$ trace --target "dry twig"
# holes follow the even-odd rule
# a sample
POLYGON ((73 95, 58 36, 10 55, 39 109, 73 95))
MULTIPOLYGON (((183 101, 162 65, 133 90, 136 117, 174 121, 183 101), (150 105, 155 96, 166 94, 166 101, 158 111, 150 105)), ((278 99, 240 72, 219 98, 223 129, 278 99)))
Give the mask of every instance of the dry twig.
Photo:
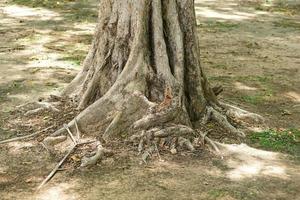
POLYGON ((54 127, 55 126, 52 126, 48 127, 39 131, 36 132, 29 135, 24 136, 20 137, 11 138, 6 140, 0 141, 0 144, 3 144, 12 142, 26 139, 37 136, 38 135, 54 127))

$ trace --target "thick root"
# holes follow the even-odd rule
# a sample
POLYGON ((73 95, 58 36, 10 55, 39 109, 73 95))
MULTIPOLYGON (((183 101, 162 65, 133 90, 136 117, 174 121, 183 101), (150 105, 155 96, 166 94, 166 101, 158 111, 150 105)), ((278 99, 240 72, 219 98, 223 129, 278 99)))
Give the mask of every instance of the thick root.
POLYGON ((205 141, 209 143, 208 144, 212 147, 215 152, 220 153, 220 149, 218 147, 218 143, 217 143, 209 138, 208 136, 207 138, 207 135, 201 132, 198 132, 202 138, 203 140, 203 144, 205 144, 205 141))
POLYGON ((154 145, 151 146, 145 150, 145 151, 142 155, 142 161, 146 164, 147 164, 147 160, 151 157, 153 153, 156 149, 154 145))
POLYGON ((67 136, 63 135, 62 136, 52 137, 51 136, 47 137, 43 140, 43 143, 47 146, 54 146, 65 141, 67 138, 67 136))
POLYGON ((194 151, 195 149, 193 145, 190 141, 190 140, 187 139, 182 137, 179 137, 178 139, 178 143, 181 147, 185 147, 187 149, 191 151, 194 151))
POLYGON ((100 144, 97 146, 97 150, 94 152, 93 153, 94 155, 89 157, 87 156, 86 156, 82 158, 80 167, 87 167, 95 165, 95 164, 103 158, 106 154, 110 154, 112 153, 111 151, 106 149, 100 144))
POLYGON ((242 109, 235 106, 223 103, 221 105, 225 108, 227 109, 226 115, 233 119, 238 121, 242 123, 247 129, 249 125, 259 127, 267 127, 265 121, 265 120, 262 116, 255 113, 252 113, 242 109))
POLYGON ((152 127, 155 127, 164 124, 168 122, 172 122, 177 115, 178 115, 179 110, 178 108, 174 108, 163 112, 156 113, 152 113, 145 116, 134 123, 132 127, 135 129, 146 130, 152 127))
POLYGON ((102 137, 105 141, 108 141, 109 137, 113 136, 112 135, 115 131, 115 130, 119 128, 118 124, 121 119, 122 115, 122 112, 117 112, 117 113, 114 118, 110 124, 106 129, 102 137))
POLYGON ((54 137, 50 136, 46 137, 41 144, 42 144, 45 149, 51 154, 55 153, 54 152, 54 146, 63 142, 67 140, 67 136, 63 135, 62 136, 58 136, 54 137))
POLYGON ((29 116, 37 114, 42 112, 46 110, 48 110, 54 112, 59 112, 60 110, 55 107, 52 103, 46 102, 31 102, 33 103, 29 103, 18 106, 17 109, 23 110, 27 110, 27 112, 23 115, 28 116, 29 116))
POLYGON ((234 134, 236 136, 243 138, 245 138, 245 134, 241 131, 236 128, 229 122, 228 123, 227 117, 219 112, 213 108, 212 107, 208 107, 207 110, 208 113, 210 113, 212 119, 215 121, 222 127, 227 131, 230 133, 234 134))

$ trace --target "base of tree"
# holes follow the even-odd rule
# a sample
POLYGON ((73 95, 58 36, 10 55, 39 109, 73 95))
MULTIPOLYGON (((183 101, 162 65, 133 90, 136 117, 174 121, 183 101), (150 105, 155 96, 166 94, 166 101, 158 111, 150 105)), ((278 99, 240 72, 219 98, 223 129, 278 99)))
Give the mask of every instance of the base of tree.
MULTIPOLYGON (((132 131, 131 134, 126 133, 114 135, 114 130, 119 130, 118 123, 124 120, 121 114, 115 115, 101 137, 99 135, 85 134, 81 136, 87 140, 95 140, 92 151, 94 152, 92 156, 82 156, 82 167, 95 164, 97 160, 101 160, 107 150, 103 147, 108 146, 113 142, 120 141, 119 143, 128 145, 132 147, 136 148, 137 154, 141 156, 141 160, 146 163, 153 153, 157 153, 162 150, 166 150, 175 155, 179 150, 194 151, 197 149, 207 148, 213 152, 222 155, 222 143, 224 139, 229 140, 233 143, 243 142, 244 132, 249 127, 260 125, 264 125, 264 120, 261 116, 227 104, 221 104, 223 109, 217 110, 211 107, 207 107, 206 113, 198 123, 192 125, 180 123, 181 117, 180 110, 170 107, 164 110, 160 104, 150 103, 149 112, 145 113, 143 117, 133 122, 131 126, 132 131), (239 126, 241 130, 234 127, 239 126)), ((38 138, 51 154, 55 154, 57 145, 66 141, 69 137, 69 144, 71 140, 69 130, 75 138, 78 131, 82 134, 76 120, 80 111, 76 110, 76 105, 71 103, 71 99, 65 99, 55 96, 51 96, 47 102, 32 103, 20 106, 18 106, 19 116, 23 116, 23 120, 27 120, 42 117, 46 115, 50 115, 48 122, 41 126, 53 126, 51 130, 59 129, 49 136, 38 138), (71 119, 74 124, 73 128, 69 125, 66 126, 65 121, 71 119)), ((147 100, 137 95, 137 99, 147 100)))
POLYGON ((209 123, 211 123, 221 131, 219 137, 227 135, 239 141, 246 136, 239 126, 238 122, 257 123, 263 122, 263 117, 218 101, 217 96, 222 90, 221 86, 212 88, 201 66, 196 24, 196 19, 193 0, 154 0, 150 1, 144 0, 121 1, 111 0, 102 0, 100 6, 99 20, 96 30, 92 46, 85 60, 81 71, 62 93, 62 97, 52 96, 45 102, 27 104, 18 108, 26 110, 24 117, 36 116, 49 111, 57 118, 62 115, 68 115, 67 119, 63 118, 59 119, 60 128, 51 135, 43 139, 42 145, 51 153, 55 150, 54 146, 63 142, 68 139, 73 143, 72 150, 82 143, 85 138, 95 138, 93 154, 82 158, 82 168, 93 164, 111 152, 104 147, 116 139, 136 147, 137 151, 141 156, 143 162, 147 162, 150 156, 161 149, 168 149, 172 154, 176 154, 179 149, 193 151, 200 146, 206 145, 216 153, 221 153, 220 148, 222 144, 210 136, 209 123), (64 108, 74 104, 76 109, 70 107, 72 112, 64 108))

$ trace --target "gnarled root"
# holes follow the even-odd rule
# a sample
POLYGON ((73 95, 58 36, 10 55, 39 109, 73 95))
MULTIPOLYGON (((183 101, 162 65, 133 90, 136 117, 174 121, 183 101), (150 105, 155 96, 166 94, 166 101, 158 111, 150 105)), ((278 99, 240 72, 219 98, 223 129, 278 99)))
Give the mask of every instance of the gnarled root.
POLYGON ((48 110, 54 112, 59 112, 60 110, 55 107, 55 103, 43 102, 33 102, 25 104, 16 107, 17 109, 24 110, 26 111, 24 115, 27 116, 29 116, 40 113, 46 110, 48 110))
POLYGON ((54 146, 65 141, 66 139, 67 141, 67 136, 63 135, 61 136, 57 136, 55 137, 49 136, 44 139, 42 143, 43 147, 45 147, 48 152, 50 153, 54 153, 54 146))
POLYGON ((208 137, 207 138, 207 134, 206 133, 202 133, 201 131, 198 132, 202 138, 203 142, 202 141, 203 145, 205 142, 209 142, 208 143, 213 149, 216 153, 220 153, 220 148, 219 150, 218 145, 219 143, 212 140, 208 137))
POLYGON ((196 150, 195 149, 193 145, 190 141, 190 140, 187 139, 182 137, 180 137, 179 136, 178 141, 179 146, 184 147, 189 150, 192 151, 196 150))
POLYGON ((265 120, 261 115, 244 110, 235 106, 223 103, 220 104, 228 111, 226 111, 226 115, 232 119, 239 122, 246 128, 250 130, 253 130, 253 127, 267 128, 267 126, 265 120))
POLYGON ((191 137, 195 136, 196 132, 191 128, 184 125, 180 125, 172 124, 167 127, 158 127, 152 128, 146 131, 144 130, 139 134, 134 135, 129 138, 131 142, 139 141, 138 146, 138 150, 139 154, 142 154, 142 159, 146 164, 146 160, 151 156, 154 151, 158 151, 157 146, 164 146, 167 144, 172 154, 177 154, 177 146, 183 147, 190 151, 194 151, 195 149, 194 145, 192 144, 190 140, 185 137, 191 137))
POLYGON ((205 117, 204 118, 203 122, 206 123, 207 123, 208 120, 211 119, 215 121, 222 127, 227 131, 232 134, 241 138, 244 138, 245 136, 245 134, 240 130, 239 130, 232 125, 227 119, 226 115, 222 114, 218 111, 215 109, 211 107, 207 107, 207 113, 205 117))
POLYGON ((90 156, 85 156, 81 159, 81 163, 80 167, 88 167, 94 165, 106 155, 108 155, 112 154, 112 151, 109 150, 105 148, 99 143, 97 146, 97 147, 96 151, 92 152, 92 155, 90 156))

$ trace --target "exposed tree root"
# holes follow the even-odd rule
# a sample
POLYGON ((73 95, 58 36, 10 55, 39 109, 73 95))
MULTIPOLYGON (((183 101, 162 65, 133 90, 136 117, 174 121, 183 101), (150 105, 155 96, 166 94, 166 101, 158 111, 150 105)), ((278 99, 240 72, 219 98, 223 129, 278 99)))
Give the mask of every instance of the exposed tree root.
POLYGON ((207 107, 207 111, 208 115, 210 115, 209 117, 215 121, 222 127, 227 131, 232 134, 233 134, 238 137, 244 138, 245 136, 245 134, 241 131, 236 128, 229 122, 228 121, 226 115, 222 114, 213 108, 211 107, 207 107))
POLYGON ((28 111, 23 115, 27 116, 30 116, 41 113, 42 112, 46 110, 54 112, 59 112, 60 110, 55 107, 55 103, 43 102, 30 102, 32 103, 28 103, 18 106, 17 105, 17 109, 26 110, 28 111))
POLYGON ((147 160, 151 157, 153 153, 156 149, 154 145, 152 145, 146 149, 142 155, 141 158, 144 163, 147 164, 147 160))
POLYGON ((217 145, 215 141, 211 140, 210 138, 205 135, 207 134, 205 134, 200 131, 198 133, 200 134, 203 140, 203 145, 205 142, 205 141, 209 143, 212 147, 215 152, 220 153, 220 150, 217 145))
POLYGON ((80 167, 86 167, 94 165, 106 155, 112 154, 112 151, 106 149, 99 143, 97 146, 97 150, 94 152, 93 153, 94 155, 89 157, 87 156, 86 156, 81 159, 81 163, 80 167))
POLYGON ((259 125, 266 126, 265 121, 265 120, 262 116, 255 113, 252 113, 248 111, 242 109, 235 106, 223 103, 220 104, 227 110, 226 112, 227 116, 231 117, 233 119, 238 120, 247 126, 247 124, 254 124, 259 125))
POLYGON ((182 137, 180 137, 179 136, 178 141, 179 146, 184 147, 189 150, 192 151, 196 150, 195 149, 193 145, 190 141, 190 140, 187 139, 182 137))
POLYGON ((67 136, 66 136, 63 135, 54 137, 50 136, 45 138, 42 143, 43 143, 43 144, 46 148, 47 150, 51 152, 53 151, 53 147, 58 144, 61 143, 67 139, 67 136))

